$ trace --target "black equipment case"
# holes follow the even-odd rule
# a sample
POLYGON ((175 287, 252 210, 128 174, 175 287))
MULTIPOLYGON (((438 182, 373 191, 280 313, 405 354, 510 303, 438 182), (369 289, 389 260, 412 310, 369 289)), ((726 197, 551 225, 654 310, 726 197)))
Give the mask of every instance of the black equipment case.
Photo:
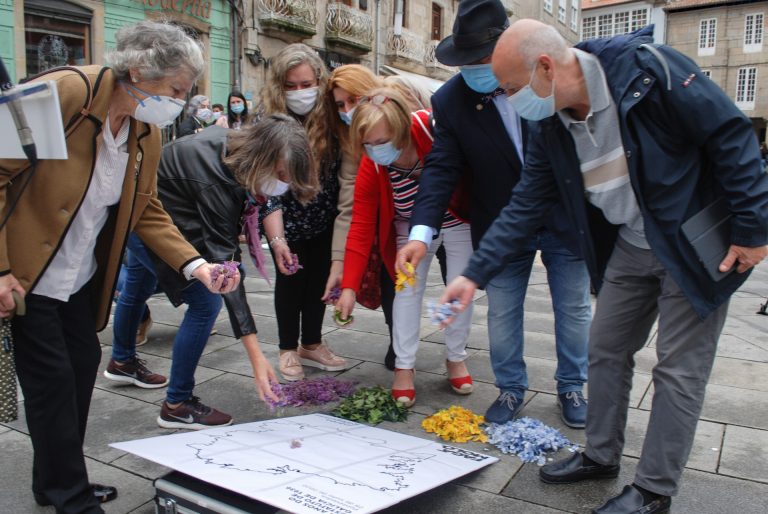
POLYGON ((157 514, 286 514, 286 512, 269 505, 178 472, 174 471, 155 480, 154 485, 156 490, 155 499, 155 510, 157 514))

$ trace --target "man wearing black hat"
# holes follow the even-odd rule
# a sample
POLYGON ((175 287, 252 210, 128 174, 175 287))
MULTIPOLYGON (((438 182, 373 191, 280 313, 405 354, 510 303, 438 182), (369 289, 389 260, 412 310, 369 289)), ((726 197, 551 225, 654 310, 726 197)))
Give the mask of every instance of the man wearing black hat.
MULTIPOLYGON (((511 107, 491 70, 491 56, 498 38, 510 24, 500 0, 461 0, 452 35, 441 41, 436 50, 436 57, 443 64, 460 67, 461 72, 448 81, 432 98, 435 139, 431 153, 427 157, 411 221, 410 242, 398 252, 397 267, 406 273, 405 262, 416 265, 425 254, 459 181, 471 184, 470 216, 474 248, 498 214, 509 202, 513 188, 519 180, 524 158, 525 125, 511 107)), ((562 244, 575 249, 578 245, 568 237, 568 222, 560 209, 555 207, 547 225, 539 229, 529 241, 524 252, 511 259, 504 270, 488 283, 488 329, 492 367, 501 393, 484 415, 488 422, 504 423, 514 418, 522 407, 528 384, 523 352, 523 304, 536 251, 540 250, 546 268, 555 316, 556 349, 558 360, 555 376, 562 420, 569 426, 583 429, 586 418, 586 402, 581 392, 587 377, 587 343, 591 316, 588 273, 583 261, 562 244)))

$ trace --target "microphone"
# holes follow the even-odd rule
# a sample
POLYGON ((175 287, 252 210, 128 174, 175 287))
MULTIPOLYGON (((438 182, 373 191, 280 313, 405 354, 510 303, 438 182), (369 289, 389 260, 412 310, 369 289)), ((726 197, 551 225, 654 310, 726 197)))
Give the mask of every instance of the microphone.
MULTIPOLYGON (((37 162, 37 155, 36 148, 32 134, 22 107, 20 98, 14 98, 6 102, 14 122, 24 152, 32 166, 35 166, 37 162)), ((14 88, 8 72, 1 58, 0 59, 0 96, 5 96, 14 88)))

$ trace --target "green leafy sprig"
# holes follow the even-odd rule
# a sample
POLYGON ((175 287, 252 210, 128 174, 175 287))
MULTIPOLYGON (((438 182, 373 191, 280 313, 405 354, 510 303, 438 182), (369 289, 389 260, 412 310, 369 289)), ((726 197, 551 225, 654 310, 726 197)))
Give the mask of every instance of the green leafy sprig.
POLYGON ((393 398, 390 391, 379 386, 367 388, 362 388, 344 400, 332 413, 333 415, 353 421, 375 425, 383 421, 405 421, 407 417, 407 409, 393 398))

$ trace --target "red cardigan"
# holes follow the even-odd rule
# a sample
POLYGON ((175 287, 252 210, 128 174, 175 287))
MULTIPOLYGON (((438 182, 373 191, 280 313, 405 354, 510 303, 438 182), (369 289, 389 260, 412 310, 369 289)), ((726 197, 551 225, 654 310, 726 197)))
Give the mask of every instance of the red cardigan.
MULTIPOLYGON (((379 249, 384 265, 393 279, 395 278, 396 236, 394 225, 394 217, 395 213, 393 191, 387 166, 381 166, 373 162, 365 153, 360 163, 355 184, 351 223, 345 249, 344 268, 341 288, 351 288, 357 293, 367 266, 377 228, 378 232, 379 249)), ((411 141, 415 145, 419 159, 423 161, 432 148, 432 137, 428 125, 430 112, 423 110, 412 113, 411 141)))

